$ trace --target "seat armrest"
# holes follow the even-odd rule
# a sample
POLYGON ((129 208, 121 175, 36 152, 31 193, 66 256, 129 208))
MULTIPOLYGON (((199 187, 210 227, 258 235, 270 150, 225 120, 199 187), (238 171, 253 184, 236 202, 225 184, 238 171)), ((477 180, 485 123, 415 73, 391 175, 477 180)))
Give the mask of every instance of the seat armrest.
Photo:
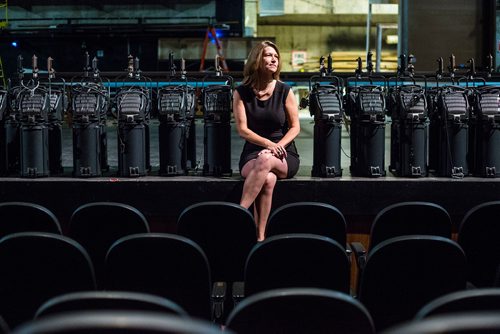
POLYGON ((345 249, 346 247, 345 251, 349 261, 349 265, 351 265, 352 261, 352 257, 353 251, 351 245, 348 243, 347 242, 345 249))
POLYGON ((361 242, 353 242, 349 244, 350 246, 350 248, 353 252, 355 256, 366 255, 366 250, 361 242))
POLYGON ((353 251, 352 246, 349 244, 347 244, 346 247, 346 253, 348 256, 352 256, 351 255, 353 251))
POLYGON ((215 322, 219 322, 223 320, 224 314, 224 303, 226 298, 227 284, 224 282, 214 282, 212 288, 211 294, 212 314, 212 318, 215 322))
POLYGON ((361 270, 363 269, 366 262, 366 256, 367 252, 362 243, 358 242, 352 242, 351 244, 350 242, 351 249, 353 252, 358 268, 361 270))
POLYGON ((245 296, 244 289, 244 282, 240 281, 233 282, 232 287, 233 309, 245 296))

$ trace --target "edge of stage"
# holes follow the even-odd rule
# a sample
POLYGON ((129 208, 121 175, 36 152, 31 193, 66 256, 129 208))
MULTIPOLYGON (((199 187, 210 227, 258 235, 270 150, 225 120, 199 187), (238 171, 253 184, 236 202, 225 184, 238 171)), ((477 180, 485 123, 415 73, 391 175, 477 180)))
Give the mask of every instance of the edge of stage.
MULTIPOLYGON (((79 206, 89 202, 104 201, 121 202, 134 206, 144 214, 150 223, 152 232, 175 232, 177 218, 185 207, 203 201, 226 201, 238 203, 241 194, 243 182, 238 174, 230 177, 192 176, 146 176, 135 178, 112 177, 80 178, 65 177, 26 178, 8 177, 0 178, 0 201, 21 201, 37 203, 50 209, 60 221, 64 233, 73 211, 79 206)), ((344 176, 333 178, 325 178, 298 176, 288 180, 280 180, 275 188, 273 209, 290 202, 305 201, 315 201, 328 203, 338 208, 345 216, 349 234, 368 235, 370 231, 370 223, 378 212, 386 206, 402 201, 430 201, 443 206, 450 214, 456 231, 461 220, 468 210, 481 203, 500 199, 500 178, 465 177, 461 179, 431 176, 416 178, 397 177, 389 175, 375 178, 344 176)))

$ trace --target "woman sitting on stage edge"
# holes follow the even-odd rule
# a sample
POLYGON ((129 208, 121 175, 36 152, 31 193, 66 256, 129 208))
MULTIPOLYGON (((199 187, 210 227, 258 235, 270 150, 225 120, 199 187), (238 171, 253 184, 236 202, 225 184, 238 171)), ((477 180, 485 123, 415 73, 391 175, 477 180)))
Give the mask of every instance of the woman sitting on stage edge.
POLYGON ((259 241, 264 240, 266 224, 271 210, 273 192, 277 179, 292 178, 297 172, 299 168, 299 156, 295 147, 294 140, 300 131, 297 102, 289 85, 280 81, 279 75, 281 67, 279 50, 275 44, 269 41, 264 41, 255 46, 250 53, 244 68, 244 76, 242 84, 235 89, 233 99, 233 111, 237 129, 239 134, 245 141, 239 163, 240 175, 245 178, 240 205, 247 208, 254 204, 254 217, 257 229, 257 237, 259 241))

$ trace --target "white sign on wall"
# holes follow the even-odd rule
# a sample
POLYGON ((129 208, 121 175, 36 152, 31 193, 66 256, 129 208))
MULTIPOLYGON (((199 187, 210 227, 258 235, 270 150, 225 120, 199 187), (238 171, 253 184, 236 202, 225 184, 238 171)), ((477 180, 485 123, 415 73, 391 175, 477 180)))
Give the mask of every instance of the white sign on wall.
POLYGON ((301 67, 306 63, 307 59, 307 51, 292 51, 292 67, 296 68, 297 67, 301 67))

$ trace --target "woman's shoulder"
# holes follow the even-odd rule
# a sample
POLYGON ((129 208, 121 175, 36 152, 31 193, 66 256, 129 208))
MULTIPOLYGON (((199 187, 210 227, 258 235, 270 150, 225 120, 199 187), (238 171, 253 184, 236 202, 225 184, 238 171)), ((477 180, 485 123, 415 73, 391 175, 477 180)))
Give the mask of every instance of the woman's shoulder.
POLYGON ((284 87, 282 88, 288 88, 289 90, 290 86, 290 85, 285 82, 280 80, 276 80, 277 85, 284 87))
POLYGON ((250 86, 242 84, 239 84, 239 85, 235 87, 235 91, 237 91, 240 96, 243 100, 250 98, 250 94, 252 93, 252 90, 250 86))
POLYGON ((285 82, 280 80, 277 80, 276 82, 276 86, 280 87, 280 89, 284 90, 282 91, 288 92, 291 88, 291 86, 285 82))
POLYGON ((287 96, 289 91, 290 91, 291 87, 290 85, 282 81, 278 80, 276 82, 275 90, 276 88, 280 91, 283 92, 285 96, 287 96))
POLYGON ((252 88, 248 85, 242 84, 240 84, 236 86, 235 89, 240 95, 241 96, 245 96, 252 92, 252 88))

